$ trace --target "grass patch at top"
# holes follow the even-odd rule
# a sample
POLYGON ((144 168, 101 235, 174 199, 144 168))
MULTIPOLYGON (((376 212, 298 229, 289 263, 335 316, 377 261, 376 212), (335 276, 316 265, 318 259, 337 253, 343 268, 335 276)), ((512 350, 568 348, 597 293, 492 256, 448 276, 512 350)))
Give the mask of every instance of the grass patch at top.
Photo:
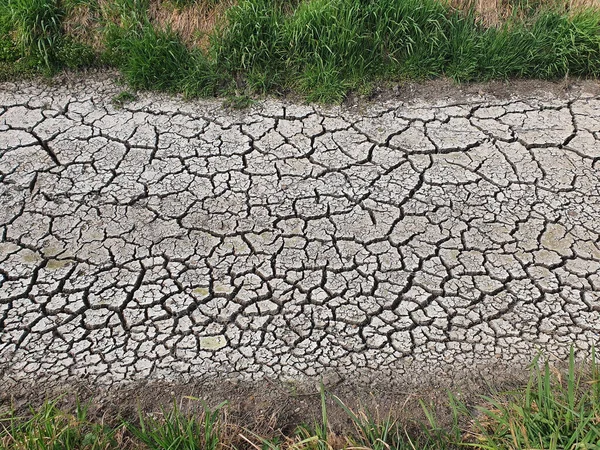
POLYGON ((0 62, 14 63, 13 70, 28 72, 35 70, 50 74, 61 68, 79 68, 93 65, 96 58, 94 51, 88 46, 63 33, 63 20, 65 16, 65 9, 63 3, 58 0, 6 0, 0 4, 0 62))
POLYGON ((19 64, 49 72, 64 67, 77 68, 95 64, 99 55, 104 63, 119 68, 133 88, 185 93, 190 96, 299 92, 311 101, 339 102, 352 90, 359 90, 376 81, 416 80, 444 76, 459 82, 517 78, 555 79, 568 76, 597 77, 600 73, 600 8, 571 9, 561 0, 551 2, 516 0, 508 3, 501 19, 489 24, 473 9, 457 9, 439 0, 241 0, 225 12, 225 20, 218 21, 209 14, 230 0, 182 5, 185 12, 168 14, 153 0, 107 0, 99 3, 94 0, 4 0, 0 5, 0 62, 19 64), (73 11, 88 11, 90 17, 78 21, 72 20, 73 11), (192 11, 208 15, 194 23, 192 11), (207 36, 206 23, 218 24, 207 36))
POLYGON ((49 68, 56 64, 56 51, 59 46, 61 24, 64 13, 57 0, 7 0, 7 7, 3 15, 11 22, 14 29, 15 41, 22 55, 36 59, 42 64, 49 68))
POLYGON ((178 86, 181 72, 189 70, 190 57, 188 49, 181 43, 173 33, 168 31, 156 30, 152 26, 147 26, 133 36, 129 35, 122 39, 119 45, 119 49, 124 55, 121 69, 125 78, 134 89, 151 89, 163 91, 174 91, 178 86))
POLYGON ((229 24, 214 41, 218 61, 225 66, 256 78, 257 72, 284 88, 300 89, 310 98, 325 100, 338 100, 365 80, 379 79, 424 78, 447 76, 459 81, 502 79, 516 77, 557 78, 569 75, 596 76, 600 73, 600 12, 589 9, 572 14, 556 8, 541 8, 523 15, 516 12, 499 26, 485 27, 472 11, 457 11, 435 0, 313 0, 302 2, 290 13, 284 13, 279 3, 262 0, 244 0, 228 12, 229 24))

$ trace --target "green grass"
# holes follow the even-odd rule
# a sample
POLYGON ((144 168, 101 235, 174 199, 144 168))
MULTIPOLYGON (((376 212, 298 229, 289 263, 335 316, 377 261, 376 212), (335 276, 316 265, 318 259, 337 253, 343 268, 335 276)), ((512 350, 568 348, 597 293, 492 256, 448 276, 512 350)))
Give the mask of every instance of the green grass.
POLYGON ((326 392, 322 384, 320 393, 321 413, 321 420, 312 424, 301 424, 296 427, 293 448, 312 450, 328 450, 333 447, 340 448, 380 450, 413 450, 417 448, 421 450, 447 449, 451 448, 452 443, 439 433, 421 433, 417 436, 411 436, 406 429, 406 424, 402 424, 389 413, 382 417, 375 416, 368 411, 355 412, 344 404, 339 398, 326 392), (351 422, 353 429, 346 434, 341 436, 335 435, 329 425, 327 402, 328 396, 334 404, 341 408, 351 422))
POLYGON ((88 409, 86 405, 77 404, 74 412, 66 412, 60 409, 57 405, 60 399, 46 401, 40 408, 31 410, 29 417, 18 417, 12 410, 2 418, 0 424, 0 450, 73 450, 77 449, 100 450, 111 448, 117 448, 118 444, 114 436, 116 431, 99 422, 92 422, 87 419, 88 409))
POLYGON ((78 69, 95 65, 97 56, 91 47, 65 35, 62 30, 62 24, 65 14, 64 5, 58 0, 4 0, 0 5, 0 62, 4 67, 0 71, 0 78, 12 78, 10 74, 21 75, 27 75, 33 73, 44 73, 50 75, 60 68, 78 69))
POLYGON ((477 407, 478 413, 475 417, 475 423, 472 432, 482 449, 524 448, 537 448, 550 450, 567 449, 600 449, 600 367, 593 352, 588 374, 576 369, 573 351, 571 352, 567 374, 552 371, 547 361, 539 365, 539 357, 533 362, 530 380, 524 389, 494 397, 488 397, 483 400, 489 405, 477 407))
POLYGON ((123 52, 123 62, 121 66, 121 70, 127 82, 135 89, 150 89, 162 91, 176 91, 181 79, 181 74, 188 71, 191 59, 189 50, 182 44, 172 32, 157 30, 150 26, 146 26, 138 33, 127 36, 121 41, 119 51, 123 52))
POLYGON ((228 44, 221 53, 221 57, 230 61, 232 65, 250 70, 270 70, 273 78, 283 78, 283 83, 299 86, 310 98, 336 101, 363 79, 404 77, 411 78, 427 78, 437 76, 448 76, 458 81, 518 77, 558 78, 567 75, 598 76, 600 57, 600 14, 588 10, 571 17, 553 10, 542 10, 534 17, 525 21, 515 17, 498 28, 484 28, 472 13, 453 11, 434 0, 383 0, 367 2, 356 0, 314 0, 300 4, 293 14, 281 17, 276 6, 267 6, 255 0, 248 0, 236 7, 238 11, 230 15, 230 30, 238 30, 231 39, 235 48, 228 44), (267 18, 256 38, 248 27, 257 17, 267 18), (240 13, 252 8, 259 8, 260 14, 250 16, 240 13))
POLYGON ((218 450, 221 436, 220 425, 220 409, 224 407, 226 403, 222 403, 212 410, 203 403, 203 413, 199 416, 184 413, 175 401, 171 410, 163 410, 161 419, 150 417, 139 411, 139 425, 126 422, 126 427, 135 438, 149 449, 154 450, 218 450))
MULTIPOLYGON (((26 66, 50 73, 60 68, 84 68, 101 62, 120 69, 132 88, 184 93, 188 97, 222 96, 298 92, 311 101, 340 102, 351 90, 360 91, 375 82, 430 78, 443 76, 452 78, 458 82, 518 78, 558 79, 567 76, 597 77, 600 73, 600 11, 590 9, 572 12, 559 3, 519 0, 514 2, 514 14, 497 26, 485 27, 472 11, 458 11, 437 0, 242 0, 226 12, 226 19, 211 33, 208 48, 197 48, 185 44, 175 32, 159 27, 149 19, 149 0, 112 0, 103 9, 90 0, 4 0, 0 5, 0 63, 22 67, 26 66), (92 3, 101 24, 99 35, 101 54, 64 32, 65 15, 74 5, 92 3)), ((5 78, 16 70, 4 70, 5 78)))
POLYGON ((57 64, 56 51, 59 46, 61 23, 64 13, 59 4, 58 0, 6 0, 6 9, 2 12, 3 20, 12 24, 14 35, 14 41, 21 55, 36 60, 39 65, 50 68, 57 64))
POLYGON ((354 411, 321 386, 319 399, 321 414, 319 421, 298 425, 286 434, 273 429, 264 437, 240 424, 228 423, 225 402, 211 409, 197 399, 187 397, 186 409, 176 401, 170 409, 162 409, 158 414, 140 410, 135 420, 124 420, 114 416, 107 421, 89 416, 89 405, 77 403, 73 410, 60 408, 60 399, 49 401, 23 415, 11 410, 0 416, 0 450, 72 450, 76 449, 97 450, 135 449, 170 450, 218 450, 222 449, 301 450, 360 449, 385 450, 448 450, 466 447, 485 450, 524 450, 541 449, 600 450, 600 368, 594 350, 585 364, 577 364, 572 350, 566 369, 559 371, 538 357, 532 362, 529 382, 517 389, 476 398, 467 403, 450 393, 446 407, 452 417, 442 425, 434 412, 434 408, 422 400, 423 421, 401 422, 390 413, 379 415, 364 410, 354 411), (330 409, 334 406, 347 417, 350 426, 333 431, 330 421, 330 409))
POLYGON ((265 0, 244 0, 228 12, 228 26, 218 32, 213 42, 216 64, 244 78, 251 90, 262 91, 300 90, 310 101, 340 101, 349 91, 358 89, 367 80, 418 79, 445 76, 461 81, 519 78, 560 78, 568 75, 597 77, 600 72, 600 13, 590 10, 571 15, 557 9, 525 6, 528 14, 517 14, 497 27, 485 28, 473 13, 453 10, 435 0, 313 0, 301 3, 291 12, 285 12, 279 3, 265 0))

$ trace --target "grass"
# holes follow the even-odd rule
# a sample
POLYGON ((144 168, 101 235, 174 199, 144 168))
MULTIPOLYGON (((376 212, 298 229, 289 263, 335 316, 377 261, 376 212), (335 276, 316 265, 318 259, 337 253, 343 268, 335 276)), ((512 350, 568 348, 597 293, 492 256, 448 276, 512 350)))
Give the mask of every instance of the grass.
POLYGON ((203 413, 199 416, 185 414, 175 402, 171 410, 162 410, 162 417, 158 419, 147 417, 140 411, 139 418, 139 425, 126 422, 125 427, 135 438, 149 449, 154 450, 218 450, 221 436, 220 423, 220 409, 227 403, 222 403, 212 410, 203 403, 203 413))
POLYGON ((125 36, 119 44, 119 50, 123 55, 123 61, 121 69, 125 79, 135 89, 150 89, 164 91, 173 91, 177 89, 180 77, 180 73, 189 70, 190 57, 188 49, 182 44, 172 32, 157 30, 150 26, 146 26, 138 33, 125 36))
POLYGON ((101 63, 119 68, 132 88, 183 93, 188 96, 247 96, 256 94, 298 92, 310 101, 339 102, 351 91, 361 91, 379 81, 396 81, 446 76, 459 82, 519 78, 556 79, 569 76, 597 77, 600 73, 600 9, 595 0, 580 9, 563 0, 511 0, 477 1, 457 0, 462 8, 437 0, 242 0, 227 8, 232 0, 186 0, 160 3, 154 0, 4 0, 0 4, 0 63, 14 68, 1 70, 5 78, 25 67, 49 74, 62 68, 82 68, 101 63), (75 20, 74 15, 85 13, 88 17, 75 20), (489 19, 492 9, 496 18, 489 19))
POLYGON ((137 96, 133 93, 126 90, 125 90, 116 95, 112 98, 112 103, 115 107, 120 108, 122 108, 125 104, 136 100, 137 96))
POLYGON ((363 80, 382 79, 413 79, 447 76, 460 82, 476 80, 505 79, 517 77, 558 78, 570 75, 596 77, 600 72, 600 14, 592 9, 570 14, 555 9, 542 8, 524 18, 517 14, 495 27, 484 27, 473 11, 463 12, 454 10, 435 0, 382 0, 366 2, 358 0, 314 0, 302 3, 290 14, 284 14, 276 3, 254 0, 245 0, 230 11, 228 28, 224 30, 216 45, 218 59, 231 69, 238 68, 246 72, 263 73, 280 89, 292 88, 302 92, 312 101, 339 101, 349 90, 358 88, 363 80))
POLYGON ((552 450, 565 449, 600 449, 600 373, 595 354, 592 354, 592 362, 588 374, 576 369, 574 356, 572 349, 566 375, 552 370, 546 360, 540 367, 538 359, 533 362, 531 379, 524 389, 510 393, 500 398, 483 398, 488 406, 480 406, 470 434, 481 449, 524 448, 536 448, 552 450))
POLYGON ((105 426, 102 422, 92 422, 87 419, 88 408, 84 405, 78 404, 73 412, 67 412, 59 409, 57 405, 60 399, 47 401, 37 409, 31 409, 29 417, 19 417, 12 410, 7 413, 0 423, 0 450, 70 450, 81 449, 98 450, 112 448, 119 448, 120 442, 116 437, 116 430, 105 426))
POLYGON ((62 3, 57 0, 4 0, 0 5, 0 62, 13 64, 17 70, 36 70, 51 74, 59 68, 69 68, 74 69, 91 66, 95 63, 96 56, 93 50, 82 42, 78 42, 62 32, 62 25, 65 14, 65 10, 62 3))
POLYGON ((59 5, 57 0, 7 0, 7 10, 4 14, 7 22, 11 22, 14 29, 15 42, 20 54, 38 61, 40 65, 50 68, 57 62, 56 53, 61 37, 60 30, 63 12, 59 5))
POLYGON ((108 421, 88 416, 90 404, 77 403, 72 411, 59 408, 60 399, 47 401, 37 408, 32 408, 25 414, 17 414, 13 408, 0 417, 0 450, 87 449, 218 450, 222 449, 295 450, 365 449, 378 450, 448 450, 466 447, 477 449, 545 450, 574 449, 598 450, 600 446, 600 365, 593 350, 585 364, 577 364, 572 350, 567 368, 559 371, 538 356, 531 365, 529 383, 514 390, 479 397, 468 404, 453 393, 449 395, 447 405, 451 418, 441 425, 432 407, 422 401, 423 420, 404 423, 393 417, 391 412, 381 415, 362 410, 355 411, 346 406, 341 400, 321 387, 319 396, 321 416, 316 422, 298 424, 288 432, 272 429, 264 437, 240 424, 228 423, 226 403, 211 408, 197 399, 188 397, 157 414, 142 410, 131 421, 115 417, 108 421), (330 422, 329 411, 334 405, 345 415, 350 425, 343 429, 334 430, 330 422))

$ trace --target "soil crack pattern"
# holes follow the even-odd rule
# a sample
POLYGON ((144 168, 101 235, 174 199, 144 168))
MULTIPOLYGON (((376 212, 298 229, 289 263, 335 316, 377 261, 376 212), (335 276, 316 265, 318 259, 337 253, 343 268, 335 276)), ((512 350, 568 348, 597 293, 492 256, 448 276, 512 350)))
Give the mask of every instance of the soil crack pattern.
POLYGON ((245 111, 228 110, 216 101, 189 102, 152 93, 118 108, 110 102, 120 87, 94 78, 69 87, 3 84, 0 91, 0 376, 6 381, 87 379, 97 383, 218 377, 246 379, 316 379, 327 372, 349 377, 368 370, 385 378, 411 372, 420 376, 498 364, 525 364, 539 349, 565 356, 572 343, 583 352, 599 342, 600 314, 600 99, 592 95, 519 99, 489 98, 439 101, 385 102, 357 110, 347 107, 320 107, 275 100, 261 101, 245 111))

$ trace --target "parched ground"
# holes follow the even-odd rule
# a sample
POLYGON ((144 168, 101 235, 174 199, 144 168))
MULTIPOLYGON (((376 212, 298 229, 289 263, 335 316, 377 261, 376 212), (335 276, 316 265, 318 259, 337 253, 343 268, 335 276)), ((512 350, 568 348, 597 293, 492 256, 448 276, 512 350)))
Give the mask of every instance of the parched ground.
POLYGON ((356 106, 320 107, 276 100, 260 101, 247 110, 229 110, 218 101, 190 102, 149 93, 119 108, 112 100, 121 88, 105 76, 48 85, 25 82, 0 86, 0 374, 5 386, 20 382, 85 380, 102 386, 137 381, 265 380, 308 381, 321 377, 425 380, 480 371, 496 374, 500 367, 523 367, 539 351, 563 359, 572 344, 583 353, 600 340, 600 96, 595 82, 580 83, 566 90, 556 86, 533 91, 530 83, 505 87, 501 95, 432 84, 409 96, 398 95, 356 106))

